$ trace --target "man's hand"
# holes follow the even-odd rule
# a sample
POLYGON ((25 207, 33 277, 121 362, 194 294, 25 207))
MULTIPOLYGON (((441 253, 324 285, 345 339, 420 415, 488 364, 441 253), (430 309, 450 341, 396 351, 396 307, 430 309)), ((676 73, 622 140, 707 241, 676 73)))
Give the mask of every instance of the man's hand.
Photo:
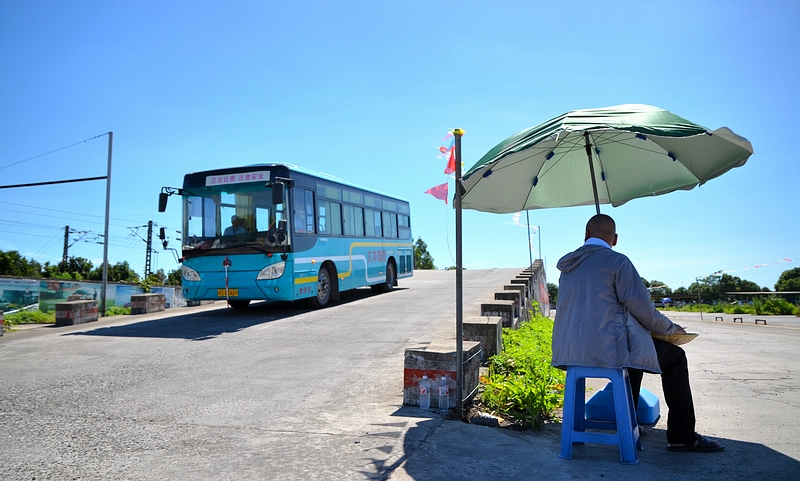
POLYGON ((674 325, 676 326, 677 330, 676 329, 676 334, 686 334, 686 332, 682 326, 675 324, 674 325))

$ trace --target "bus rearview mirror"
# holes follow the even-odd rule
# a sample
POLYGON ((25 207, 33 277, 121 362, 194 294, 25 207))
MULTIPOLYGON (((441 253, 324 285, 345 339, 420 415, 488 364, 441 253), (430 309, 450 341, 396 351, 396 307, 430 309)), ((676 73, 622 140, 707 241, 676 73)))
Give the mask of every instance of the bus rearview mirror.
POLYGON ((168 200, 169 194, 162 192, 159 196, 158 212, 165 212, 168 200))
POLYGON ((279 183, 275 183, 272 187, 272 203, 275 205, 280 205, 284 203, 284 199, 283 184, 279 183))

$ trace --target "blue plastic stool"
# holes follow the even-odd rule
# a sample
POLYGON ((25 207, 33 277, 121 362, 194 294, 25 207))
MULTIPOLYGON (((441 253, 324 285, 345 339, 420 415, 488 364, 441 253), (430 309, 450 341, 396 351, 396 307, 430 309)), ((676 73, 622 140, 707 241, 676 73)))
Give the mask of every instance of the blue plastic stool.
POLYGON ((628 372, 625 368, 619 369, 576 366, 568 366, 564 396, 564 405, 562 427, 561 452, 559 457, 563 459, 572 459, 572 443, 617 444, 620 449, 620 461, 624 464, 638 464, 636 450, 642 450, 628 372), (614 399, 616 421, 597 421, 587 420, 585 416, 585 378, 603 378, 611 380, 614 399), (613 430, 617 433, 586 432, 586 429, 601 430, 613 430))

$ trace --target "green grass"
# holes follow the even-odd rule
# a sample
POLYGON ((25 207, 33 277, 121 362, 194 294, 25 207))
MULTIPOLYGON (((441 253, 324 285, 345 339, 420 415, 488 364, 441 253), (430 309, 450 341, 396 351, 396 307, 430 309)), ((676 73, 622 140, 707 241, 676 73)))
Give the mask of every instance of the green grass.
POLYGON ((784 299, 775 297, 771 297, 763 300, 757 298, 752 305, 746 304, 741 305, 720 303, 714 305, 704 304, 690 304, 680 308, 665 308, 662 310, 668 310, 686 312, 698 312, 702 309, 703 312, 714 313, 762 315, 793 315, 800 316, 800 308, 784 299))
POLYGON ((55 313, 53 312, 46 313, 39 311, 20 311, 12 314, 4 314, 4 320, 6 329, 11 330, 18 324, 39 323, 55 323, 55 313))
POLYGON ((541 428, 545 420, 551 418, 554 411, 562 405, 565 372, 550 365, 552 358, 551 344, 552 340, 553 321, 538 314, 529 321, 522 324, 518 330, 503 328, 503 352, 490 358, 488 374, 481 378, 484 388, 480 401, 483 406, 501 417, 514 420, 528 427, 541 428))

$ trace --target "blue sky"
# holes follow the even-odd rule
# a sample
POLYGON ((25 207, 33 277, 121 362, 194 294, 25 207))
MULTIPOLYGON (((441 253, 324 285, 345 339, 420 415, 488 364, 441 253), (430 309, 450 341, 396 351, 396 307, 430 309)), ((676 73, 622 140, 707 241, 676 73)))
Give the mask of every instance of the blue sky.
MULTIPOLYGON (((145 243, 130 229, 151 220, 175 233, 181 218, 175 203, 167 213, 157 213, 157 196, 162 186, 180 186, 186 172, 264 162, 290 162, 409 199, 412 207, 412 231, 426 242, 438 268, 455 265, 454 211, 423 191, 447 180, 437 150, 449 129, 464 128, 463 157, 467 169, 504 137, 570 110, 633 103, 654 104, 713 130, 724 125, 751 141, 756 152, 744 166, 691 191, 632 201, 618 208, 600 207, 618 221, 619 250, 630 257, 644 278, 659 280, 674 288, 721 270, 771 288, 784 270, 800 266, 800 202, 794 116, 800 109, 797 81, 800 71, 800 2, 734 2, 688 1, 654 2, 378 2, 28 1, 0 3, 0 185, 106 175, 107 143, 105 132, 114 131, 109 262, 127 261, 141 274, 145 264, 145 243), (70 148, 30 160, 33 156, 78 143, 70 148)), ((41 262, 61 260, 64 225, 88 233, 69 252, 101 263, 105 183, 97 182, 0 190, 0 250, 16 250, 41 262)), ((525 267, 529 260, 527 232, 509 216, 464 211, 464 263, 466 268, 525 267)), ((594 207, 530 211, 531 224, 541 226, 541 245, 549 282, 557 282, 556 260, 582 243, 584 226, 594 207)), ((153 255, 153 266, 167 271, 178 267, 170 251, 153 255)))

